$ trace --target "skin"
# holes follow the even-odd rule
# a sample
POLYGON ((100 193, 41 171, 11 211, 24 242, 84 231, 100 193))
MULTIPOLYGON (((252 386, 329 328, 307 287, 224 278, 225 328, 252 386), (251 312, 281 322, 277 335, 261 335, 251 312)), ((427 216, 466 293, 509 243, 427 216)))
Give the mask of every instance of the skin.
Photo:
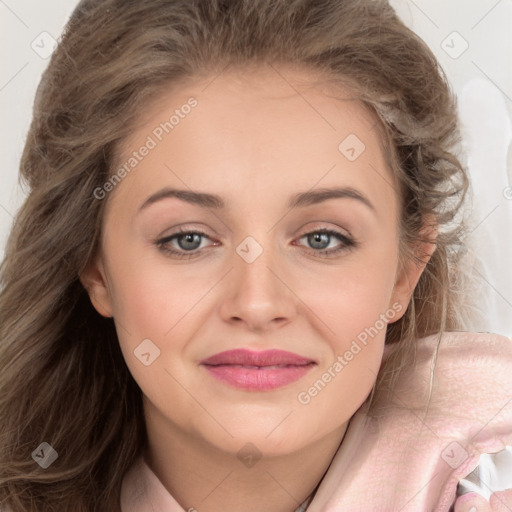
MULTIPOLYGON (((375 325, 381 314, 395 308, 394 322, 403 314, 424 266, 411 263, 401 270, 398 264, 398 201, 391 172, 387 167, 374 116, 358 102, 336 99, 317 83, 310 72, 266 67, 256 71, 231 72, 188 84, 164 94, 148 106, 131 138, 123 142, 120 163, 141 146, 157 125, 193 96, 199 103, 108 195, 100 249, 81 279, 98 313, 114 318, 126 364, 143 392, 149 447, 145 460, 185 511, 192 507, 202 512, 249 511, 291 512, 311 493, 325 473, 346 431, 348 421, 368 396, 375 381, 384 351, 385 329, 381 329, 325 388, 304 405, 296 397, 319 379, 365 328, 375 325), (318 363, 304 378, 272 391, 243 391, 214 379, 198 362, 214 354, 237 347, 258 350, 277 348, 314 359, 318 363), (291 210, 286 206, 291 195, 325 187, 354 187, 372 203, 372 208, 353 198, 337 198, 291 210), (166 187, 218 194, 226 202, 226 209, 203 208, 176 198, 165 198, 139 210, 148 197, 166 187), (191 258, 179 259, 166 252, 155 241, 174 234, 180 227, 207 233, 191 258), (356 160, 350 162, 337 147, 350 134, 356 134, 366 148, 356 160), (356 245, 348 248, 336 237, 323 238, 321 249, 305 235, 325 227, 356 240, 356 245), (133 353, 143 339, 151 339, 161 354, 147 367, 133 353), (248 264, 235 250, 248 235, 255 239, 264 252, 248 264), (236 455, 249 442, 264 456, 252 467, 245 466, 236 455), (319 252, 342 247, 340 252, 322 257, 319 252)), ((167 242, 167 247, 180 251, 180 238, 167 242)), ((423 253, 432 254, 434 245, 418 247, 423 253)))

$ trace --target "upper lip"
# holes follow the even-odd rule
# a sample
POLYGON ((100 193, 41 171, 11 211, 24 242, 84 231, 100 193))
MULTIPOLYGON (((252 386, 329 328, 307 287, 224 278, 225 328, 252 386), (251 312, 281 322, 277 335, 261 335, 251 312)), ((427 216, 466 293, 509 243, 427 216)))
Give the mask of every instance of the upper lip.
POLYGON ((316 362, 312 359, 289 352, 275 349, 262 351, 254 351, 246 349, 235 349, 222 352, 214 355, 200 362, 204 365, 236 365, 262 367, 269 366, 284 366, 288 365, 301 366, 316 362))

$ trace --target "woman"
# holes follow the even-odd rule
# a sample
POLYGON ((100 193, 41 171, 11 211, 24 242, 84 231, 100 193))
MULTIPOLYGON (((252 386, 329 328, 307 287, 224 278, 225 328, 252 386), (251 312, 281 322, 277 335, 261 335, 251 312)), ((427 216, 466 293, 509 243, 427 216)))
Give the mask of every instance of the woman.
MULTIPOLYGON (((1 322, 1 501, 14 510, 205 510, 443 510, 464 506, 456 486, 478 465, 480 454, 505 453, 512 440, 512 415, 507 405, 512 359, 510 341, 500 336, 465 333, 456 299, 462 225, 459 216, 468 186, 466 173, 452 152, 458 136, 454 99, 438 64, 423 42, 407 29, 384 1, 161 1, 131 3, 86 0, 78 4, 39 87, 20 172, 32 189, 15 223, 2 269, 1 322)), ((496 491, 487 506, 508 502, 496 491)))

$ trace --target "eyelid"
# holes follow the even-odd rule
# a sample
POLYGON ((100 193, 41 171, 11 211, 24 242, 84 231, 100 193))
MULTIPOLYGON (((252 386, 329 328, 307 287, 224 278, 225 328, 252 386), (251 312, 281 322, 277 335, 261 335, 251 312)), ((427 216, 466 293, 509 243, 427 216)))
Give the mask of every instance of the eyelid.
POLYGON ((308 224, 308 227, 302 230, 298 236, 299 237, 313 233, 325 231, 334 232, 338 234, 347 238, 356 241, 348 229, 342 228, 338 226, 334 227, 326 226, 331 223, 322 222, 316 222, 312 226, 308 224))
MULTIPOLYGON (((347 252, 358 247, 360 243, 354 239, 351 235, 346 235, 336 229, 323 227, 321 228, 314 228, 306 231, 294 240, 299 240, 312 234, 320 233, 324 233, 330 236, 337 238, 340 243, 337 247, 325 249, 317 249, 305 247, 309 253, 315 257, 328 258, 330 257, 335 258, 343 253, 347 252)), ((298 243, 293 245, 299 245, 298 243)))
POLYGON ((197 227, 193 225, 185 224, 187 225, 181 225, 176 228, 169 228, 164 231, 164 233, 170 232, 165 235, 160 235, 156 237, 155 242, 157 242, 171 238, 173 236, 181 234, 196 233, 203 235, 211 239, 213 237, 207 233, 205 229, 197 227))
MULTIPOLYGON (((312 226, 307 229, 302 230, 300 234, 293 239, 292 244, 304 247, 312 255, 320 257, 332 257, 355 248, 360 244, 348 231, 341 228, 330 228, 324 224, 316 227, 312 226), (324 233, 337 238, 340 243, 338 247, 327 249, 319 249, 309 248, 301 244, 293 243, 309 235, 318 233, 324 233)), ((204 230, 185 225, 180 227, 175 231, 154 241, 160 250, 167 253, 177 259, 187 259, 197 257, 203 254, 206 247, 189 251, 166 247, 171 241, 180 235, 191 234, 196 234, 213 242, 210 246, 217 246, 220 242, 216 241, 207 233, 204 230)))
POLYGON ((215 242, 215 246, 219 244, 205 231, 201 229, 184 227, 180 227, 179 229, 167 235, 158 237, 154 242, 155 244, 160 245, 167 243, 172 239, 180 235, 191 234, 197 234, 203 237, 215 242))

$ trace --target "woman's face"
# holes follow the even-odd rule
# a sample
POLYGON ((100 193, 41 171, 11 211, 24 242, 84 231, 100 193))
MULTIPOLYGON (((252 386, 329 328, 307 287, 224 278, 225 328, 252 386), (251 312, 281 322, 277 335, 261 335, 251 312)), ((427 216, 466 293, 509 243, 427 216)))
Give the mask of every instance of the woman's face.
POLYGON ((145 110, 144 121, 124 144, 111 183, 95 191, 96 200, 107 200, 100 251, 83 278, 96 308, 102 315, 113 315, 126 364, 143 392, 147 426, 156 425, 235 454, 248 441, 268 455, 290 453, 340 431, 371 391, 383 356, 386 323, 402 316, 421 269, 414 267, 398 273, 398 198, 382 152, 375 118, 357 102, 330 98, 317 87, 298 82, 309 74, 268 68, 252 73, 225 73, 165 94, 145 110))

